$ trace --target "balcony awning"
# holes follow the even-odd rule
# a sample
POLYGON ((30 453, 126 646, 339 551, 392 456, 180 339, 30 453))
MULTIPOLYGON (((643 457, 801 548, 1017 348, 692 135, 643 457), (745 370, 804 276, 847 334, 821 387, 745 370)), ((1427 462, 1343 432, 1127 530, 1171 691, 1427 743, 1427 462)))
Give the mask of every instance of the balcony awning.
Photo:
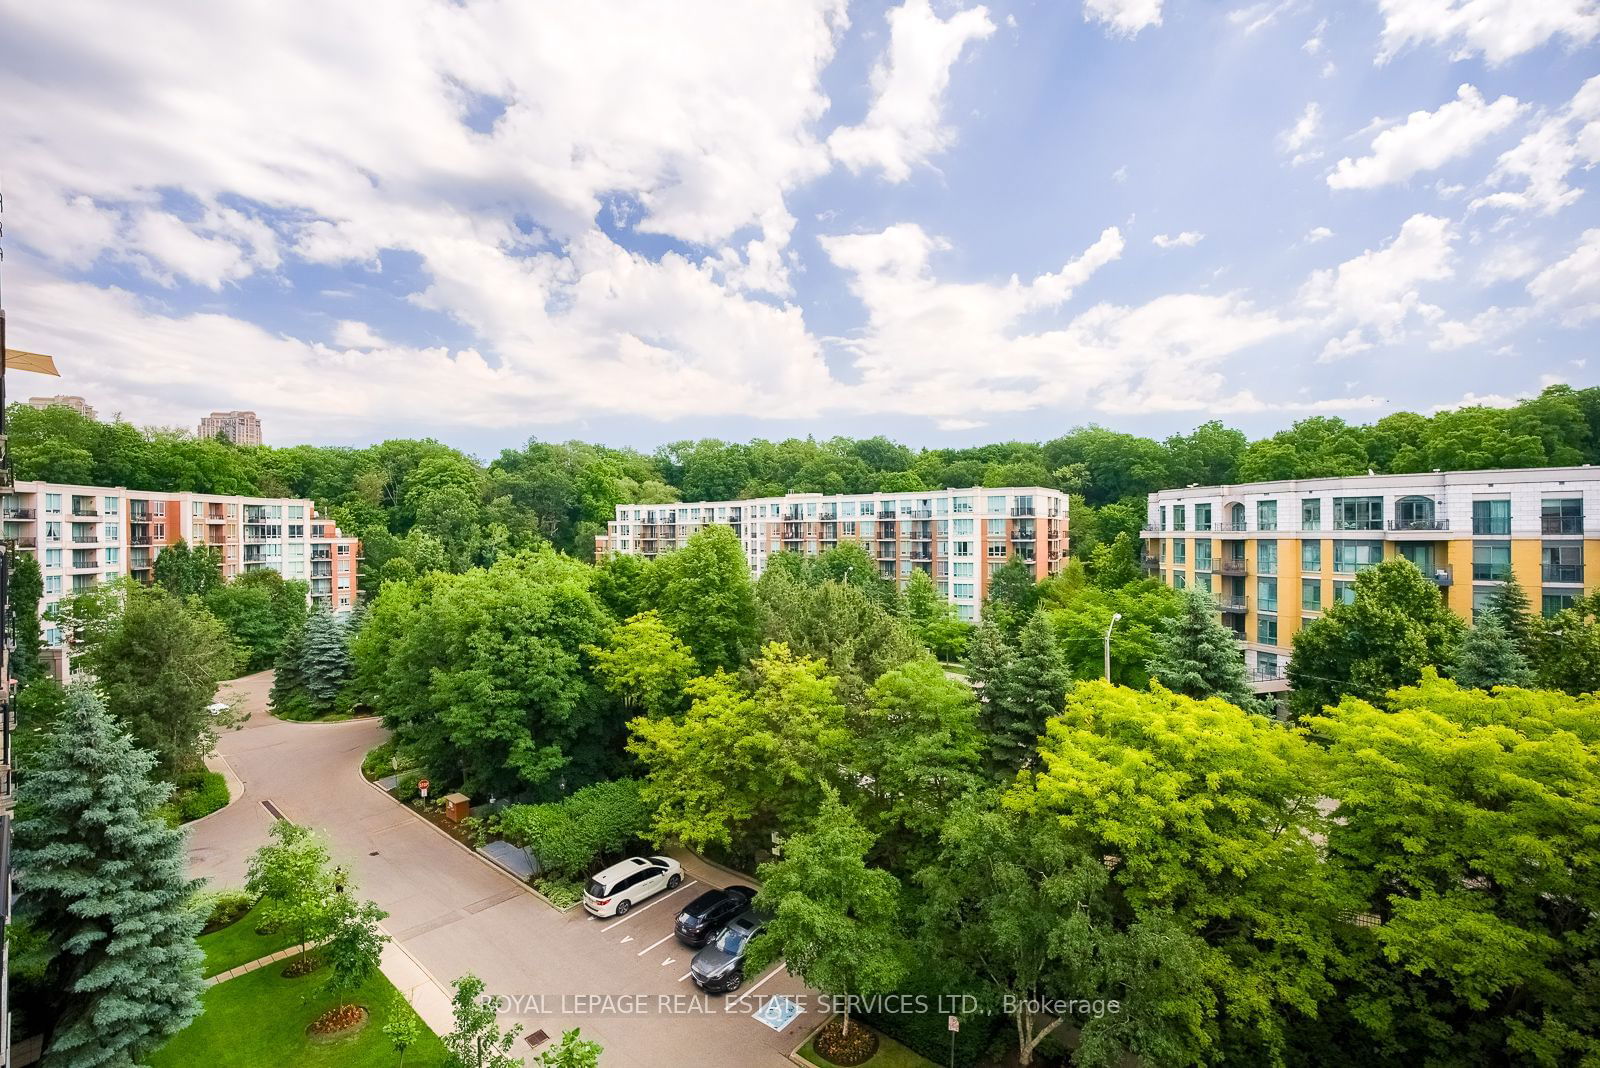
POLYGON ((14 370, 27 371, 59 377, 59 372, 52 357, 48 355, 7 348, 5 352, 6 370, 14 370))

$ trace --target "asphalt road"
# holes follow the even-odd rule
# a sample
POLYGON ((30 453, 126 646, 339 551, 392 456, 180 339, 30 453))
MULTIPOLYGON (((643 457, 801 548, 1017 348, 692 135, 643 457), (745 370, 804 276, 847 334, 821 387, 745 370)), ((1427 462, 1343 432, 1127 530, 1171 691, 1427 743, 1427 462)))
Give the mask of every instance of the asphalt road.
POLYGON ((677 944, 670 930, 678 906, 706 888, 738 880, 687 857, 683 886, 635 908, 622 919, 596 920, 580 909, 561 914, 361 778, 361 756, 386 737, 380 723, 370 720, 308 725, 276 720, 265 711, 271 673, 259 673, 228 686, 251 715, 241 728, 224 733, 217 750, 243 782, 246 794, 235 803, 192 827, 190 872, 218 886, 242 886, 248 855, 265 840, 273 818, 263 803, 268 801, 286 818, 315 827, 327 836, 337 861, 354 872, 360 891, 390 914, 384 926, 433 977, 445 985, 468 970, 484 979, 489 992, 503 997, 502 1020, 557 1037, 574 1026, 603 1044, 606 1066, 702 1065, 711 1068, 753 1068, 790 1063, 785 1056, 820 1019, 815 1011, 805 1011, 778 1033, 753 1016, 769 998, 787 995, 814 1006, 804 986, 780 967, 748 978, 742 991, 730 998, 700 995, 687 975, 691 951, 677 944))

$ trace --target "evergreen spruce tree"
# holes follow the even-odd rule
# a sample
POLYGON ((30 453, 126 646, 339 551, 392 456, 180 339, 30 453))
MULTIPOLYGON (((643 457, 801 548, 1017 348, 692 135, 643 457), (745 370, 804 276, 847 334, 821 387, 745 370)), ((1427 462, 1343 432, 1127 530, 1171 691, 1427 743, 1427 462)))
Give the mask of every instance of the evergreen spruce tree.
POLYGON ((1260 705, 1250 690, 1247 668, 1232 633, 1218 619, 1216 606, 1209 594, 1198 589, 1183 591, 1181 610, 1177 615, 1163 620, 1157 651, 1146 666, 1149 674, 1169 690, 1196 699, 1219 697, 1241 708, 1255 711, 1260 705))
POLYGON ((57 992, 56 1023, 43 1059, 47 1068, 85 1068, 132 1063, 188 1024, 200 1012, 202 954, 194 941, 204 918, 186 904, 198 884, 185 878, 185 837, 154 813, 170 794, 170 786, 151 780, 156 757, 138 749, 91 689, 77 685, 69 691, 66 711, 35 756, 19 786, 15 843, 20 913, 32 929, 44 933, 57 952, 50 965, 49 987, 57 992))
POLYGON ((345 620, 325 610, 319 610, 308 618, 304 634, 301 667, 305 689, 312 707, 321 715, 337 711, 340 698, 351 675, 351 662, 349 648, 349 632, 345 620))
POLYGON ((980 703, 979 724, 986 746, 993 747, 993 740, 1003 733, 1002 723, 1007 719, 1005 709, 1009 707, 1007 692, 1013 673, 1014 653, 997 624, 991 618, 986 618, 974 632, 968 643, 966 665, 969 678, 980 703))
POLYGON ((1533 655, 1536 639, 1536 624, 1530 598, 1514 576, 1508 578, 1490 594, 1483 616, 1495 616, 1513 646, 1525 659, 1533 655))
POLYGON ((1002 773, 1014 772, 1030 762, 1048 718, 1062 711, 1067 690, 1072 681, 1046 613, 1036 609, 1020 631, 1008 681, 1001 689, 995 720, 995 731, 989 738, 992 767, 1002 773))
POLYGON ((291 719, 303 718, 311 713, 306 693, 306 682, 302 663, 304 652, 306 623, 289 630, 285 635, 277 657, 275 673, 269 699, 271 710, 278 716, 291 719))
POLYGON ((1530 687, 1534 681, 1534 673, 1526 658, 1514 643, 1496 612, 1486 612, 1468 633, 1463 641, 1454 679, 1460 686, 1473 689, 1489 690, 1496 686, 1530 687))

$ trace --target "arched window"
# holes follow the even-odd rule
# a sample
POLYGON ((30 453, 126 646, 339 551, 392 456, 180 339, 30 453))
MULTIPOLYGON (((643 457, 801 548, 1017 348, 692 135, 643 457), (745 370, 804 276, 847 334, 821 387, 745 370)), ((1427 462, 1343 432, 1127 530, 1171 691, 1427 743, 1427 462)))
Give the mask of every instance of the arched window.
POLYGON ((1402 530, 1419 530, 1436 529, 1436 504, 1431 498, 1420 496, 1407 496, 1395 501, 1395 528, 1402 530))
POLYGON ((1246 510, 1244 504, 1235 502, 1229 505, 1227 511, 1228 529, 1235 531, 1241 531, 1246 529, 1246 510))

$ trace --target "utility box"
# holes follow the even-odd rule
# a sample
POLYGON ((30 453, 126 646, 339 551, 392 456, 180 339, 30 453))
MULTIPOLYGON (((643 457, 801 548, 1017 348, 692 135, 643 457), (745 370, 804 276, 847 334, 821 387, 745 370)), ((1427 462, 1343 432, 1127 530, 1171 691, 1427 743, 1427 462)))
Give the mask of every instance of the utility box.
POLYGON ((469 817, 471 813, 469 798, 461 793, 451 793, 444 798, 444 816, 452 822, 459 822, 469 817))

